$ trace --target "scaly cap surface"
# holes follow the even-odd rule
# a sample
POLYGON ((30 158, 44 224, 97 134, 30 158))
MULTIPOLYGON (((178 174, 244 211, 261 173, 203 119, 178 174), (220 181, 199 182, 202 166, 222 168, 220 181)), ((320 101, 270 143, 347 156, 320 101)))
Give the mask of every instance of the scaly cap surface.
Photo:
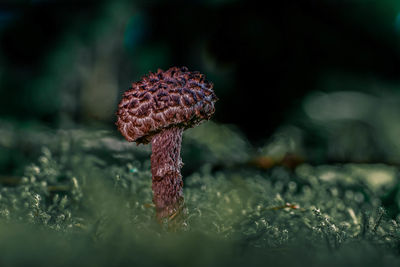
POLYGON ((193 127, 205 120, 209 120, 215 110, 214 104, 218 100, 213 90, 213 84, 205 80, 204 75, 197 72, 189 72, 186 67, 173 67, 165 71, 159 69, 155 74, 150 72, 148 76, 143 76, 141 81, 133 83, 131 88, 124 93, 117 112, 117 120, 116 124, 119 130, 127 140, 145 144, 150 142, 153 136, 164 129, 172 127, 180 127, 184 129, 193 127))

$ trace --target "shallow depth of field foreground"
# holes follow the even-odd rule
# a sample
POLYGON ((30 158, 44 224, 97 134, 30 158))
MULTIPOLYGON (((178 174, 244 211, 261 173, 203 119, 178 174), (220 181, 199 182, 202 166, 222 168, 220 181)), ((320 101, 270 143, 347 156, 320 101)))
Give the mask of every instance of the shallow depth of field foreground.
MULTIPOLYGON (((82 130, 60 131, 25 131, 25 137, 36 138, 31 148, 40 150, 40 157, 26 166, 22 177, 2 177, 0 193, 0 236, 2 253, 0 261, 2 266, 32 264, 51 266, 56 265, 98 266, 123 265, 219 266, 223 265, 240 266, 265 262, 276 265, 298 264, 335 266, 340 263, 351 263, 357 266, 373 266, 379 264, 394 266, 400 262, 399 252, 400 240, 398 168, 382 164, 353 164, 312 166, 306 163, 290 167, 286 158, 276 162, 276 166, 268 168, 258 162, 267 160, 266 156, 254 156, 254 149, 231 128, 209 122, 184 133, 183 158, 188 163, 184 186, 185 200, 189 212, 187 227, 176 232, 169 232, 156 223, 152 200, 149 147, 129 144, 105 131, 82 130), (196 171, 190 172, 194 165, 196 171)), ((3 136, 9 136, 11 143, 21 142, 19 130, 3 124, 3 136)))

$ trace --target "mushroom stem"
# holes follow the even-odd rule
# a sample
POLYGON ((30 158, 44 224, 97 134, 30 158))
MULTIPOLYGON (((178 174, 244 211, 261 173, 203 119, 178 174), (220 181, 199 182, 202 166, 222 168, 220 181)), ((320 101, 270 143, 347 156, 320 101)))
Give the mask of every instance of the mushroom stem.
POLYGON ((157 217, 160 222, 166 218, 174 218, 182 210, 184 201, 182 188, 183 186, 183 182, 180 170, 183 164, 180 155, 183 128, 173 127, 164 130, 155 135, 152 140, 151 170, 152 174, 153 204, 155 204, 157 217))

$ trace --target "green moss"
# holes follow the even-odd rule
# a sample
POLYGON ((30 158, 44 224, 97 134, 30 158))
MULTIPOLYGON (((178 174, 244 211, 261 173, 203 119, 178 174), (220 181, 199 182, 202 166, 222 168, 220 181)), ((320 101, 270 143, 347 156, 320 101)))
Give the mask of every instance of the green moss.
MULTIPOLYGON (((206 153, 197 157, 198 167, 187 170, 184 190, 186 204, 189 210, 188 227, 177 233, 168 233, 156 224, 151 203, 151 179, 148 147, 129 144, 105 132, 75 131, 54 133, 53 138, 43 140, 40 156, 24 169, 24 175, 13 185, 0 185, 0 236, 1 266, 37 265, 94 266, 128 265, 215 266, 227 265, 234 266, 265 264, 283 265, 298 264, 335 266, 339 264, 395 266, 400 263, 399 181, 397 168, 384 165, 357 164, 314 166, 303 164, 292 171, 278 166, 268 170, 256 169, 247 164, 251 150, 243 139, 228 128, 210 123, 208 134, 216 136, 205 139, 201 134, 193 133, 183 145, 184 155, 191 155, 191 149, 203 146, 206 153), (212 146, 214 141, 222 138, 231 145, 220 150, 212 146), (238 146, 247 149, 243 154, 232 155, 238 146), (230 164, 221 167, 224 156, 230 164), (232 164, 239 164, 241 168, 231 168, 232 164)), ((190 157, 183 157, 184 162, 190 162, 190 157)))

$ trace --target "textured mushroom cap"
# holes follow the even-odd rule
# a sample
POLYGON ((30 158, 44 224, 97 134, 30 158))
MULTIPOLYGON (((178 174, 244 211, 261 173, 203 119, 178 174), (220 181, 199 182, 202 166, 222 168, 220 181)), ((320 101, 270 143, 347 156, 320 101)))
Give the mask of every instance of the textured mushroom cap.
POLYGON ((119 130, 128 141, 134 141, 145 144, 151 141, 152 137, 159 132, 166 128, 173 127, 180 127, 184 129, 190 128, 196 126, 202 121, 210 119, 215 110, 214 104, 218 100, 213 90, 213 84, 205 80, 204 76, 198 72, 189 72, 186 67, 179 68, 173 67, 166 71, 158 70, 157 73, 149 73, 149 75, 142 77, 141 81, 133 83, 131 88, 124 93, 118 109, 117 116, 118 118, 116 124, 119 130))

